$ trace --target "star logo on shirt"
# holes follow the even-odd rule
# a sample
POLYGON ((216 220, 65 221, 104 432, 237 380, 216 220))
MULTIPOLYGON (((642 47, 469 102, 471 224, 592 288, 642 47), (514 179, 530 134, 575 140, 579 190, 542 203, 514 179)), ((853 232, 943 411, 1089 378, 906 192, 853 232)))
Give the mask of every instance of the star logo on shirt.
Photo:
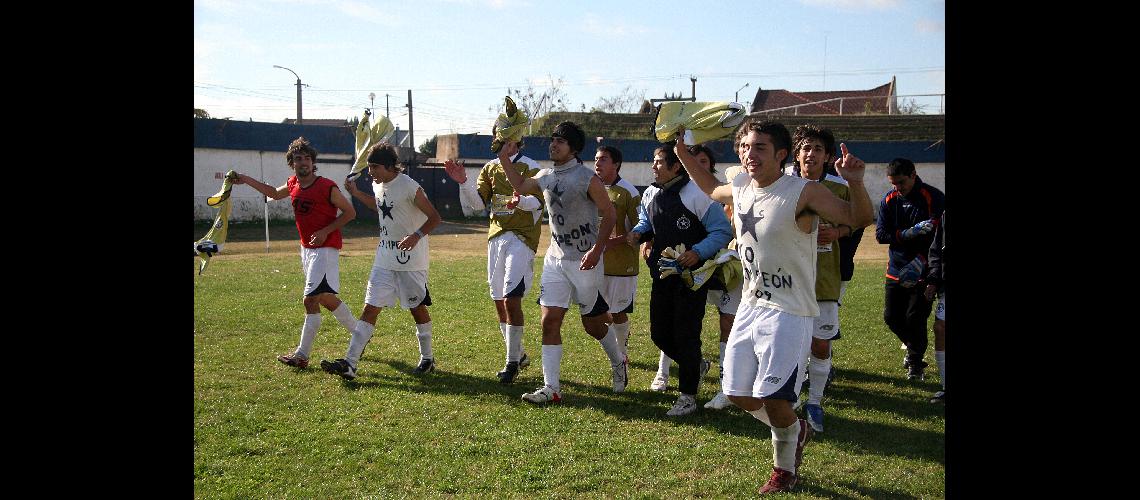
POLYGON ((751 208, 744 210, 743 207, 738 206, 737 208, 741 222, 740 234, 750 233, 757 242, 758 238, 756 231, 756 224, 764 218, 763 210, 760 210, 760 214, 753 216, 751 208))
POLYGON ((381 218, 387 217, 387 218, 395 220, 392 215, 392 211, 394 207, 394 204, 390 205, 386 205, 386 200, 382 200, 378 205, 378 207, 382 213, 381 218))
POLYGON ((550 202, 551 206, 558 204, 559 206, 564 208, 560 198, 565 191, 560 189, 560 183, 556 183, 551 189, 552 196, 550 202))

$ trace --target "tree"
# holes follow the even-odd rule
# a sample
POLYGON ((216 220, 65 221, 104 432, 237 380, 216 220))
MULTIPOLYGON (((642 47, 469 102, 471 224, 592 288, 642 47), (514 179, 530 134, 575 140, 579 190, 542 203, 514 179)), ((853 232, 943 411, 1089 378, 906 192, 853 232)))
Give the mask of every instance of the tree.
POLYGON ((631 85, 627 85, 618 95, 611 97, 602 97, 598 99, 598 103, 591 109, 591 112, 618 113, 633 113, 639 110, 638 106, 644 103, 645 89, 635 90, 631 85))
POLYGON ((925 110, 928 106, 925 104, 918 104, 914 98, 910 98, 909 100, 904 100, 899 103, 897 107, 899 114, 908 115, 925 114, 925 110))
MULTIPOLYGON (((524 110, 529 118, 533 120, 552 111, 568 111, 569 101, 563 89, 563 80, 560 76, 557 80, 548 74, 549 87, 544 89, 536 89, 533 83, 528 85, 525 90, 515 89, 508 89, 508 93, 519 108, 524 110)), ((500 100, 497 105, 489 107, 489 111, 502 112, 505 104, 500 100)))
POLYGON ((427 155, 430 157, 435 157, 437 148, 437 140, 438 136, 433 136, 433 137, 423 142, 419 147, 419 152, 427 155))
POLYGON ((206 110, 198 108, 194 108, 194 117, 197 118, 210 118, 209 114, 206 110))

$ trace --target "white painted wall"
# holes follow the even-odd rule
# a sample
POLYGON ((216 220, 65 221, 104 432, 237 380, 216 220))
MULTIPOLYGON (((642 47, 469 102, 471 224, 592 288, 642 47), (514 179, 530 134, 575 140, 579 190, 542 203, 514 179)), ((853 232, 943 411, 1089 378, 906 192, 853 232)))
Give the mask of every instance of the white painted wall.
MULTIPOLYGON (((232 170, 248 175, 275 187, 283 186, 292 172, 285 158, 285 151, 259 151, 194 148, 194 220, 213 220, 217 215, 217 209, 206 205, 206 199, 220 191, 225 173, 232 170)), ((251 187, 244 185, 235 185, 231 193, 232 204, 231 221, 260 221, 264 219, 265 197, 251 187)), ((352 160, 351 155, 322 153, 318 156, 317 173, 342 184, 352 165, 337 163, 321 163, 325 159, 335 159, 352 160)), ((270 219, 294 219, 289 198, 268 202, 270 219)))

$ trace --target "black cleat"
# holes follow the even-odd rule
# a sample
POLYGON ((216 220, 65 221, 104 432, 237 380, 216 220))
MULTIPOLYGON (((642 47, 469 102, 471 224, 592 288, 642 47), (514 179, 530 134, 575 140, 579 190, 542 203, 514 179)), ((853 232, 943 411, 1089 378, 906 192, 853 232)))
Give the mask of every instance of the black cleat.
POLYGON ((429 358, 427 359, 422 359, 417 367, 412 370, 411 373, 416 375, 420 375, 434 371, 435 367, 434 358, 429 358))
POLYGON ((324 360, 321 361, 321 367, 325 372, 338 375, 348 380, 352 380, 356 378, 356 371, 345 359, 341 358, 331 362, 324 360))
POLYGON ((517 379, 520 362, 508 362, 503 370, 499 371, 497 375, 501 384, 511 384, 517 379))

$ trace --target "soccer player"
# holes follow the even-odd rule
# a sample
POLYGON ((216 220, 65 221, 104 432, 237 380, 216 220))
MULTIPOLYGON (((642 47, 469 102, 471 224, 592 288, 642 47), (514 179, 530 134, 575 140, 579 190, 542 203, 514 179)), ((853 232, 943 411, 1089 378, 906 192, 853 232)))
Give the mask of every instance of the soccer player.
POLYGON ((625 241, 627 233, 637 222, 641 195, 635 186, 619 174, 623 158, 621 150, 613 146, 603 145, 597 147, 594 164, 596 174, 604 184, 609 198, 615 209, 616 219, 613 230, 608 239, 603 257, 604 262, 603 297, 609 307, 607 323, 615 335, 624 359, 628 363, 628 337, 630 330, 629 315, 633 310, 639 270, 636 246, 625 241))
POLYGON ((801 367, 808 353, 814 316, 820 315, 815 297, 817 221, 820 216, 834 223, 863 228, 872 221, 871 203, 863 182, 865 164, 841 145, 842 157, 836 160, 836 168, 848 182, 852 203, 841 200, 820 184, 783 174, 783 166, 792 148, 790 134, 782 124, 750 118, 741 125, 747 131, 740 146, 746 154, 746 175, 739 175, 727 184, 719 184, 713 175, 699 167, 683 145, 683 134, 679 134, 677 152, 694 182, 714 200, 733 205, 738 250, 741 254, 746 284, 725 354, 725 376, 721 387, 733 403, 771 427, 774 466, 772 475, 759 492, 765 494, 791 490, 798 481, 804 446, 811 436, 810 426, 791 409, 801 387, 801 367))
POLYGON ((933 326, 935 345, 935 358, 940 376, 942 390, 933 394, 929 402, 945 404, 946 400, 945 343, 945 315, 947 283, 944 268, 946 253, 946 210, 942 214, 929 251, 929 257, 924 296, 927 301, 933 301, 936 294, 939 301, 938 305, 935 309, 935 320, 933 326))
MULTIPOLYGON (((810 382, 805 410, 807 421, 815 432, 823 433, 824 412, 821 402, 832 366, 831 353, 831 341, 840 338, 838 313, 841 282, 841 251, 837 239, 852 233, 848 225, 830 223, 824 217, 819 220, 815 290, 816 299, 820 314, 814 318, 810 353, 807 359, 807 377, 810 382)), ((797 128, 793 136, 793 151, 795 155, 792 175, 820 183, 840 199, 850 201, 847 183, 840 177, 826 173, 826 164, 833 162, 832 153, 835 147, 835 139, 830 130, 811 125, 803 125, 797 128)))
MULTIPOLYGON (((519 370, 529 365, 530 361, 523 346, 524 317, 521 302, 533 279, 533 265, 541 230, 541 197, 522 195, 514 202, 514 190, 508 181, 501 160, 496 158, 487 162, 482 168, 476 182, 470 182, 463 166, 450 159, 444 165, 447 174, 460 185, 460 199, 476 211, 490 206, 489 213, 487 279, 491 298, 494 302, 506 348, 506 363, 504 369, 497 373, 500 383, 509 384, 516 380, 519 370)), ((509 159, 509 166, 525 176, 532 177, 540 168, 537 162, 520 152, 509 159)))
POLYGON ((311 349, 321 323, 320 305, 331 311, 340 324, 351 332, 357 323, 350 309, 337 296, 339 288, 339 250, 342 246, 341 228, 356 216, 355 208, 343 195, 333 180, 316 175, 318 151, 302 136, 291 142, 286 153, 286 160, 294 173, 283 186, 275 188, 239 172, 236 184, 246 184, 274 201, 290 196, 301 245, 300 255, 305 281, 303 292, 303 304, 306 312, 299 343, 294 352, 276 357, 281 363, 302 369, 307 367, 311 349))
MULTIPOLYGON (((602 182, 578 157, 585 144, 585 133, 573 122, 561 122, 552 131, 549 152, 553 167, 543 169, 530 179, 511 169, 506 170, 508 180, 519 194, 543 195, 549 218, 551 241, 544 260, 538 301, 541 307, 543 337, 542 358, 544 385, 532 392, 523 394, 521 398, 534 404, 561 402, 560 379, 562 352, 561 326, 572 301, 578 304, 584 330, 599 341, 610 361, 614 392, 623 392, 627 384, 627 365, 615 335, 605 324, 608 305, 602 295, 604 265, 600 267, 607 240, 603 235, 611 234, 615 219, 615 211, 602 182)), ((518 150, 518 142, 506 142, 498 154, 501 162, 506 163, 518 150)))
POLYGON ((373 335, 377 316, 383 307, 394 307, 397 301, 410 312, 415 324, 420 356, 417 366, 412 370, 413 374, 425 374, 436 369, 432 348, 432 323, 427 307, 432 303, 427 285, 429 262, 429 242, 427 235, 440 224, 441 218, 418 183, 402 172, 395 147, 387 143, 379 143, 369 148, 367 155, 368 171, 373 180, 374 198, 367 195, 350 180, 344 183, 351 194, 371 209, 375 205, 379 220, 379 241, 366 290, 365 305, 351 337, 345 357, 331 362, 322 359, 321 366, 324 371, 351 380, 357 376, 358 363, 365 347, 373 335))
POLYGON ((679 397, 666 415, 681 416, 690 414, 697 410, 696 397, 701 379, 708 368, 708 362, 702 359, 700 336, 708 287, 707 283, 694 290, 676 272, 662 277, 662 269, 670 269, 662 262, 663 250, 684 244, 686 250, 674 260, 681 269, 696 269, 728 244, 732 237, 731 228, 720 204, 707 197, 691 181, 670 143, 654 150, 653 169, 655 181, 646 189, 639 212, 639 222, 629 233, 631 243, 653 238, 652 250, 647 261, 652 281, 650 304, 650 331, 652 340, 666 356, 677 361, 679 368, 679 397))
POLYGON ((888 261, 885 279, 884 320, 889 328, 908 349, 903 366, 908 370, 907 379, 921 381, 924 377, 924 369, 929 365, 923 360, 928 343, 927 322, 933 305, 923 297, 924 287, 917 284, 922 277, 937 220, 941 215, 945 205, 945 196, 940 190, 921 181, 912 162, 905 158, 896 158, 887 165, 887 178, 894 188, 885 194, 879 205, 875 239, 881 244, 888 244, 888 261))

